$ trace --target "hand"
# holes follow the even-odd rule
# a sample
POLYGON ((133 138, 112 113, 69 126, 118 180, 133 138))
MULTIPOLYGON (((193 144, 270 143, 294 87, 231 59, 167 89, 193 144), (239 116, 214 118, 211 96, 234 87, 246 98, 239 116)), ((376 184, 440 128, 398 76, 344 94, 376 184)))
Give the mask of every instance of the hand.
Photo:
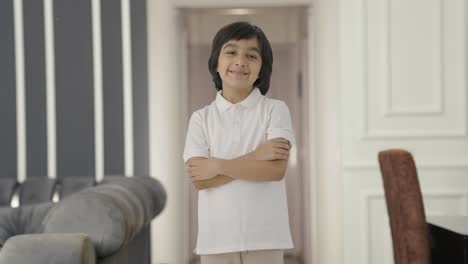
POLYGON ((270 140, 260 145, 255 149, 253 153, 256 160, 287 160, 289 156, 289 151, 290 147, 289 145, 289 141, 283 138, 275 138, 270 140))
POLYGON ((200 159, 192 160, 188 162, 189 167, 188 168, 188 173, 193 181, 197 181, 206 180, 213 178, 219 174, 220 163, 220 159, 214 158, 210 158, 208 159, 200 159))

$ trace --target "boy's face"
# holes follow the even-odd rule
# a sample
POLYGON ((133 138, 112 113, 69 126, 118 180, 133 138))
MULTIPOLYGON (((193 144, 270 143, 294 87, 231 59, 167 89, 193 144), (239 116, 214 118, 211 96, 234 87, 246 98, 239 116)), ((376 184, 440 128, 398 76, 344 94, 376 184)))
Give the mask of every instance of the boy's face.
POLYGON ((258 41, 255 37, 250 39, 232 40, 229 41, 224 44, 221 49, 218 60, 217 72, 219 73, 223 85, 223 89, 246 89, 251 90, 255 81, 258 79, 259 74, 262 64, 262 60, 258 41))

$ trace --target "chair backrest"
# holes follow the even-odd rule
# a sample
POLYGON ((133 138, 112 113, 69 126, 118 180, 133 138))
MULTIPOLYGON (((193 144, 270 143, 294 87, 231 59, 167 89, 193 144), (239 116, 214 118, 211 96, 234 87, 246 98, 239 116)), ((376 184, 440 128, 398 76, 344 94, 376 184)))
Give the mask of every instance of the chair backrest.
POLYGON ((422 197, 415 164, 412 156, 408 151, 399 149, 392 149, 379 152, 379 159, 380 169, 382 174, 386 201, 390 224, 394 255, 395 264, 430 264, 430 258, 429 236, 422 197))

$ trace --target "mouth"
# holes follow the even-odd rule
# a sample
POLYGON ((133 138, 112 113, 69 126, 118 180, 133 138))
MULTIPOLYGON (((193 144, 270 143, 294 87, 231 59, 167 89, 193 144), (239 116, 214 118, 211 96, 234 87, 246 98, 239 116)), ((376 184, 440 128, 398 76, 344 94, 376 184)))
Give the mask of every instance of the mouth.
POLYGON ((232 74, 241 76, 245 75, 249 75, 247 74, 249 73, 238 70, 228 70, 228 72, 232 74))

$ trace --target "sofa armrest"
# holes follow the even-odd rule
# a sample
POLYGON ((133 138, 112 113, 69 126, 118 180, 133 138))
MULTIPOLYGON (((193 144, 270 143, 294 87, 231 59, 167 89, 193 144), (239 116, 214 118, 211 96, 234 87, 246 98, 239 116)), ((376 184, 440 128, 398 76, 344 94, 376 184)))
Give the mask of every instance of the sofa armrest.
POLYGON ((56 234, 50 233, 48 234, 40 234, 20 235, 9 238, 0 250, 0 264, 20 264, 24 263, 47 264, 95 264, 96 260, 95 251, 93 246, 86 234, 56 234))
POLYGON ((114 254, 121 248, 126 246, 155 216, 161 212, 165 204, 166 194, 161 184, 156 179, 140 176, 131 178, 123 177, 102 183, 97 186, 83 190, 66 197, 50 209, 43 221, 43 233, 83 233, 88 235, 94 246, 97 258, 103 258, 114 254))

